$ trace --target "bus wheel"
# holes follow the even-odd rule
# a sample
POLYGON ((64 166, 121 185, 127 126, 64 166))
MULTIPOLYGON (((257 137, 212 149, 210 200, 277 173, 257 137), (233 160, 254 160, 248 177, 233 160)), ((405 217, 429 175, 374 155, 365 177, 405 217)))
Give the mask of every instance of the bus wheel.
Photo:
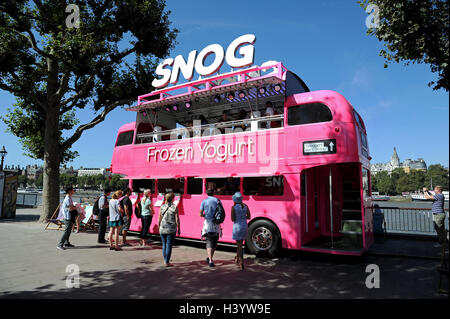
POLYGON ((248 232, 246 243, 249 251, 259 257, 275 257, 279 250, 281 239, 277 227, 271 222, 267 220, 258 220, 250 225, 248 232))

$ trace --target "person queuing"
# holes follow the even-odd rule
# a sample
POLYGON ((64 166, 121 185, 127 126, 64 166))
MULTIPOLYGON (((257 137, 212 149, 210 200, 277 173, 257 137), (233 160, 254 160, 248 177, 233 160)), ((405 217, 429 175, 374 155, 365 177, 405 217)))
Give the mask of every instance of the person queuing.
POLYGON ((122 246, 132 246, 126 241, 126 236, 131 224, 132 211, 132 207, 133 205, 129 197, 132 193, 130 188, 126 188, 123 192, 124 196, 122 200, 120 205, 123 210, 124 211, 122 221, 123 219, 123 224, 121 230, 123 240, 122 241, 122 246))
POLYGON ((160 208, 159 221, 158 219, 159 231, 162 242, 162 252, 164 260, 165 267, 173 266, 169 263, 170 261, 173 244, 176 234, 180 235, 180 224, 178 210, 177 206, 173 202, 174 197, 174 193, 173 192, 165 194, 165 202, 160 208))
POLYGON ((151 190, 147 188, 144 192, 144 196, 141 200, 141 217, 142 227, 140 236, 141 240, 141 246, 145 247, 145 241, 147 240, 147 236, 152 220, 154 214, 151 205, 150 194, 151 196, 151 190))
POLYGON ((60 241, 57 246, 57 249, 64 250, 68 247, 74 247, 74 245, 70 244, 69 239, 70 235, 72 231, 72 227, 74 223, 78 213, 76 208, 73 203, 72 196, 75 192, 74 187, 68 187, 66 190, 66 195, 64 200, 62 204, 62 208, 64 219, 65 229, 60 241))
POLYGON ((119 246, 119 230, 122 223, 121 218, 123 211, 120 206, 118 199, 122 196, 123 192, 119 190, 115 192, 112 196, 112 198, 109 202, 109 222, 110 230, 108 238, 110 245, 110 250, 120 251, 121 249, 119 246), (113 244, 113 235, 115 242, 113 244))
POLYGON ((247 236, 247 232, 248 228, 247 224, 247 220, 250 219, 250 211, 247 205, 242 202, 242 196, 240 192, 236 192, 232 198, 234 205, 231 209, 231 219, 233 223, 232 239, 236 241, 237 247, 237 254, 235 258, 235 261, 239 266, 242 271, 244 269, 243 248, 243 243, 247 236))
POLYGON ((201 235, 206 241, 206 246, 208 257, 205 259, 210 267, 214 267, 213 257, 216 249, 219 237, 222 235, 222 230, 220 226, 214 222, 214 218, 215 212, 219 203, 218 199, 214 197, 214 189, 208 189, 207 192, 208 197, 202 201, 200 208, 200 216, 205 218, 203 226, 201 235))
POLYGON ((109 189, 105 189, 103 194, 100 198, 98 202, 99 209, 98 218, 99 223, 98 234, 98 243, 102 244, 106 244, 105 236, 106 232, 107 220, 109 216, 109 202, 107 197, 110 196, 111 190, 109 189))

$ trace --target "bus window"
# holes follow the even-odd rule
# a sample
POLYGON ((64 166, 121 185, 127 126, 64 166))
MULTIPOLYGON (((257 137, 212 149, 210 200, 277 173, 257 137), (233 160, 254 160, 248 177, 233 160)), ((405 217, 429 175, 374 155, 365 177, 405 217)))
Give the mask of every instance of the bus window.
POLYGON ((135 179, 137 180, 133 180, 132 184, 133 192, 137 192, 142 193, 147 189, 150 189, 153 194, 155 190, 155 180, 153 179, 135 179))
POLYGON ((279 196, 283 195, 284 189, 283 176, 271 176, 267 177, 250 177, 244 178, 243 185, 244 195, 274 196, 279 196))
POLYGON ((161 193, 166 193, 170 191, 171 191, 178 194, 184 194, 184 178, 179 178, 175 179, 158 179, 158 192, 161 193))
POLYGON ((206 179, 206 185, 207 189, 213 188, 215 190, 215 194, 218 195, 235 195, 233 194, 240 191, 240 178, 237 178, 229 177, 227 178, 210 178, 206 179))
POLYGON ((203 180, 200 178, 198 178, 188 177, 187 182, 187 194, 202 194, 203 192, 203 180))
POLYGON ((369 174, 367 169, 366 168, 362 168, 362 174, 363 192, 363 197, 365 201, 370 195, 369 180, 369 174))
POLYGON ((329 108, 325 105, 321 103, 312 103, 308 104, 303 104, 291 107, 288 108, 288 125, 301 125, 315 123, 323 122, 327 122, 332 120, 332 114, 329 108))
POLYGON ((120 133, 117 139, 116 147, 124 145, 127 145, 132 144, 133 140, 134 131, 128 131, 120 133))

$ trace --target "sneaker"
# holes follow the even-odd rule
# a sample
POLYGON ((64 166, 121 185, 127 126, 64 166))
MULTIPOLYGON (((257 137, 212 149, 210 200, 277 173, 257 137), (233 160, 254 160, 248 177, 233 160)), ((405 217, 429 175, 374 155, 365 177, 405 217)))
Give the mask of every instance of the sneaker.
POLYGON ((115 248, 113 247, 108 248, 111 250, 115 250, 115 248))
POLYGON ((63 246, 65 247, 71 247, 69 248, 75 247, 75 246, 69 243, 68 243, 63 246))
POLYGON ((57 248, 57 249, 61 250, 65 250, 66 249, 62 246, 58 245, 57 248))
POLYGON ((206 260, 207 264, 209 264, 209 257, 207 257, 206 260))
POLYGON ((125 243, 123 243, 122 246, 133 246, 127 242, 125 243))
POLYGON ((109 243, 105 240, 103 241, 98 241, 99 244, 105 244, 109 243))
POLYGON ((215 267, 214 263, 212 262, 210 262, 209 265, 209 267, 215 267))
POLYGON ((116 250, 114 251, 119 251, 123 250, 119 247, 114 249, 116 250))

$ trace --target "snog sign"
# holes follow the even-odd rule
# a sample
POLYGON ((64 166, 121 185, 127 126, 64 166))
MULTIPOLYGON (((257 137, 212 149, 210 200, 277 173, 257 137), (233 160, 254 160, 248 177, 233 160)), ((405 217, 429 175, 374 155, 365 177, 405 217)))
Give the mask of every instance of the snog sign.
POLYGON ((155 78, 152 83, 152 86, 157 89, 165 87, 170 83, 174 84, 178 83, 180 72, 187 81, 191 81, 195 71, 201 76, 209 76, 219 71, 225 60, 230 67, 237 68, 242 68, 252 65, 254 61, 254 43, 256 39, 255 35, 251 34, 247 34, 239 37, 230 43, 226 51, 220 44, 212 44, 207 46, 197 54, 197 49, 190 52, 186 61, 182 55, 167 59, 158 65, 155 72, 161 78, 155 78), (214 55, 214 60, 209 65, 205 65, 205 61, 209 55, 214 55), (236 57, 236 54, 239 49, 240 57, 236 57))

